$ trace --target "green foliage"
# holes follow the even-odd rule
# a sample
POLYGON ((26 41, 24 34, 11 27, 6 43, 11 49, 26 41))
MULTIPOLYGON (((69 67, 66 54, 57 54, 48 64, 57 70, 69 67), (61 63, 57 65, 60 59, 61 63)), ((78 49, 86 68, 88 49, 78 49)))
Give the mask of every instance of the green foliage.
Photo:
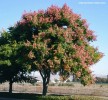
MULTIPOLYGON (((59 73, 60 77, 60 80, 63 81, 67 79, 70 75, 75 74, 76 78, 80 80, 82 84, 86 85, 89 84, 94 83, 94 78, 90 69, 90 66, 94 64, 100 60, 102 58, 103 54, 97 49, 90 45, 90 42, 92 42, 96 40, 96 36, 95 36, 93 31, 89 29, 86 20, 82 19, 78 14, 73 13, 71 9, 65 4, 64 3, 63 7, 52 6, 48 8, 48 9, 44 11, 44 10, 36 12, 24 13, 21 20, 19 20, 15 26, 10 27, 8 32, 3 32, 2 36, 0 39, 1 43, 0 56, 2 58, 0 62, 2 67, 0 67, 4 69, 3 64, 5 64, 12 74, 9 74, 13 77, 14 77, 20 74, 18 73, 23 73, 20 75, 23 75, 29 72, 34 71, 39 71, 42 77, 43 81, 43 87, 44 85, 43 92, 45 88, 47 91, 47 86, 49 82, 50 78, 50 74, 54 74, 59 73)), ((1 69, 1 73, 3 72, 1 69)))
POLYGON ((0 33, 1 34, 0 39, 0 45, 1 45, 5 44, 10 43, 11 39, 10 38, 10 34, 8 32, 4 31, 0 33))
POLYGON ((21 78, 20 74, 22 74, 24 70, 20 68, 24 68, 22 66, 17 63, 18 58, 17 60, 17 58, 19 55, 17 51, 19 46, 14 42, 15 43, 2 45, 0 47, 0 82, 8 81, 12 80, 12 82, 20 81, 21 80, 20 76, 21 78))
POLYGON ((23 46, 21 43, 17 43, 16 41, 12 41, 13 40, 9 38, 11 37, 8 37, 11 35, 7 35, 3 33, 3 34, 0 39, 3 43, 1 43, 0 48, 0 83, 3 83, 7 81, 8 81, 10 85, 11 82, 11 84, 15 82, 31 82, 32 78, 30 77, 29 76, 28 70, 27 67, 25 67, 21 60, 21 56, 20 58, 21 55, 19 51, 21 51, 21 50, 23 46), (5 41, 2 41, 5 36, 8 36, 5 39, 5 41), (12 40, 9 42, 8 41, 8 40, 12 40))

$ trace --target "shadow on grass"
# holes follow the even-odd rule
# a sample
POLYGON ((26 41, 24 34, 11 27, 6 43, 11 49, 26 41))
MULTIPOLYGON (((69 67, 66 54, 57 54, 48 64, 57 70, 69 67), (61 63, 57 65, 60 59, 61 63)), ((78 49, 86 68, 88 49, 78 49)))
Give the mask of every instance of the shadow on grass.
MULTIPOLYGON (((47 98, 52 97, 50 98, 58 97, 67 96, 65 95, 53 94, 49 94, 45 97, 46 96, 42 96, 42 94, 38 94, 28 93, 13 93, 11 94, 7 92, 0 92, 0 97, 5 98, 10 98, 21 99, 34 100, 44 100, 42 99, 46 100, 44 99, 50 100, 47 98)), ((53 100, 52 98, 51 100, 53 100)), ((54 100, 55 100, 55 99, 54 98, 54 100)), ((72 98, 72 100, 73 100, 73 99, 72 98)))
POLYGON ((59 94, 61 95, 57 94, 49 94, 46 96, 42 96, 42 94, 38 94, 28 93, 14 93, 10 94, 7 92, 0 92, 0 97, 3 98, 9 98, 16 99, 20 100, 18 99, 29 100, 108 100, 108 99, 104 99, 96 97, 90 96, 71 96, 73 95, 69 96, 71 95, 65 95, 59 94))
POLYGON ((35 100, 42 96, 41 94, 37 94, 29 93, 13 93, 11 94, 7 92, 0 92, 0 97, 5 98, 3 97, 7 98, 11 98, 22 99, 29 99, 27 100, 31 99, 29 100, 35 100))

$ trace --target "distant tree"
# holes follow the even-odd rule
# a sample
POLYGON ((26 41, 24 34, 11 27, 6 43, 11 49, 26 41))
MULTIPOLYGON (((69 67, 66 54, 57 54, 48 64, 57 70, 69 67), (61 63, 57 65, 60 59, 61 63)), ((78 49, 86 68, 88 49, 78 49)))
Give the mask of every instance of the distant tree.
POLYGON ((107 76, 107 84, 108 82, 108 74, 107 76))
POLYGON ((71 82, 68 78, 66 81, 67 82, 71 82))
POLYGON ((96 78, 96 83, 108 83, 107 78, 97 77, 96 78))
POLYGON ((58 79, 54 79, 55 82, 57 83, 59 80, 58 79))
POLYGON ((73 74, 72 77, 72 81, 75 82, 77 80, 75 74, 73 74))
POLYGON ((46 10, 40 10, 37 12, 33 11, 35 12, 24 13, 21 20, 13 27, 8 28, 10 33, 11 33, 13 40, 14 38, 17 42, 22 41, 24 44, 21 55, 22 55, 23 59, 28 59, 29 57, 29 62, 23 62, 32 70, 39 71, 41 76, 42 76, 43 82, 43 95, 46 95, 49 82, 50 78, 50 74, 55 74, 58 72, 60 76, 61 80, 66 80, 69 76, 73 74, 78 78, 79 78, 82 84, 85 85, 93 83, 94 81, 93 75, 91 73, 90 66, 94 64, 98 61, 99 61, 103 54, 99 52, 98 49, 90 45, 90 42, 96 40, 96 36, 94 35, 93 31, 89 29, 86 20, 81 18, 78 14, 73 13, 71 9, 65 4, 62 8, 60 8, 56 6, 52 6, 50 7, 46 10))

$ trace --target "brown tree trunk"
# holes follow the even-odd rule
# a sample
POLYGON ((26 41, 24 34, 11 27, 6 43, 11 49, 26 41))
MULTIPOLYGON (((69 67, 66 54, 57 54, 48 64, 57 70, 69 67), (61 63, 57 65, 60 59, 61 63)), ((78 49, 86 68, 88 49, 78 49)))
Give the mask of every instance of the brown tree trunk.
POLYGON ((43 83, 43 90, 42 95, 46 96, 45 95, 47 94, 48 86, 50 78, 50 70, 49 69, 45 69, 41 71, 40 70, 41 77, 42 75, 43 83))
POLYGON ((9 86, 9 92, 11 95, 12 91, 12 87, 13 83, 10 79, 9 86))
MULTIPOLYGON (((46 79, 43 79, 43 90, 42 94, 45 96, 47 94, 48 84, 46 84, 46 79)), ((48 83, 49 83, 49 82, 48 81, 48 83)))

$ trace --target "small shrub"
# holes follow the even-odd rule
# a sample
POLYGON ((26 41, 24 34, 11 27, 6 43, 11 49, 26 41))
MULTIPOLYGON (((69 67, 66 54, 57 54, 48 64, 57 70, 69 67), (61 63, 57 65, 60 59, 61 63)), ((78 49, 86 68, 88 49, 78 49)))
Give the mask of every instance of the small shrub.
POLYGON ((66 83, 59 83, 58 86, 73 86, 74 88, 74 84, 72 83, 68 83, 70 82, 66 83))
POLYGON ((55 86, 55 83, 50 83, 49 86, 55 86))

